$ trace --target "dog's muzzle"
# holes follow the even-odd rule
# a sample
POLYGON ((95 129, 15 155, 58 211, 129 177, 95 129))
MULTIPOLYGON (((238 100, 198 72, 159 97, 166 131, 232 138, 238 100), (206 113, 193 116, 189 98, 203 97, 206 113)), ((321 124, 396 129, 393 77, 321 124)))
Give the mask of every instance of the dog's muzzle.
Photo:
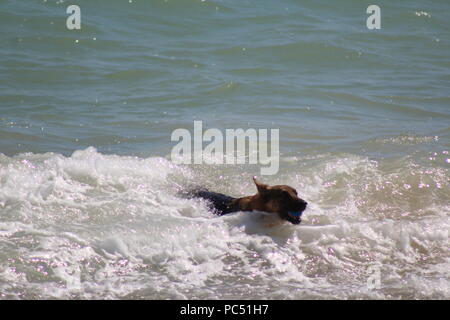
POLYGON ((301 222, 301 217, 303 213, 306 208, 307 204, 306 202, 303 202, 301 206, 302 207, 297 210, 293 211, 289 211, 287 215, 288 215, 288 221, 294 224, 300 224, 301 222))

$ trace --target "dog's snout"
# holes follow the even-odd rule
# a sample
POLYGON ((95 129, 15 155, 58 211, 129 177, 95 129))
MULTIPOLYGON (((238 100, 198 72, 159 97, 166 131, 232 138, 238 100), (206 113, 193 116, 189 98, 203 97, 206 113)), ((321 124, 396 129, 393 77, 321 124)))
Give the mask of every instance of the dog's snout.
POLYGON ((308 204, 306 201, 302 200, 300 200, 300 204, 299 202, 300 207, 304 210, 308 204))

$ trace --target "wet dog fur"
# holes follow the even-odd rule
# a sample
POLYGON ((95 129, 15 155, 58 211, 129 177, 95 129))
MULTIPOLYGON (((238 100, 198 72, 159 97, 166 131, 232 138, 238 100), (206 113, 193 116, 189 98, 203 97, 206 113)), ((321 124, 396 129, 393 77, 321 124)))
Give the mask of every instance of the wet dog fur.
POLYGON ((191 190, 186 193, 189 198, 200 198, 205 199, 216 214, 221 215, 239 211, 261 211, 276 214, 282 219, 290 222, 293 224, 299 224, 301 221, 301 215, 306 208, 307 202, 298 197, 297 191, 292 187, 285 185, 279 185, 271 186, 258 182, 254 177, 253 180, 258 191, 255 195, 238 198, 236 198, 219 193, 213 192, 203 188, 191 190))

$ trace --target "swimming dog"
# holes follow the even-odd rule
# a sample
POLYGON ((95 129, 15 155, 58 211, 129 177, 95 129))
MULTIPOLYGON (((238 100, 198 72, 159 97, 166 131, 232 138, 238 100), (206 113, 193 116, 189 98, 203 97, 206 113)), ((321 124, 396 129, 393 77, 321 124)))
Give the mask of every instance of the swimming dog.
POLYGON ((297 191, 292 187, 285 185, 279 185, 271 186, 258 182, 254 176, 253 179, 258 191, 255 195, 238 198, 231 197, 220 193, 212 192, 206 189, 195 189, 187 192, 187 196, 191 198, 200 198, 205 199, 216 214, 221 215, 239 211, 260 211, 277 214, 282 219, 290 222, 293 224, 299 224, 301 221, 301 216, 307 205, 307 202, 298 197, 297 191))

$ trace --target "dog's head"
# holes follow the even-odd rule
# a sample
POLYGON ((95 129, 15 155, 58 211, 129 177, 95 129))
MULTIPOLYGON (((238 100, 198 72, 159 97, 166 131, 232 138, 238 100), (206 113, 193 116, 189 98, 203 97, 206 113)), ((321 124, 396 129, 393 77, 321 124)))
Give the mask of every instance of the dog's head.
POLYGON ((301 216, 307 205, 307 202, 298 197, 297 191, 292 187, 285 185, 279 185, 271 186, 258 182, 254 177, 253 179, 259 193, 253 197, 253 205, 254 209, 278 214, 280 218, 288 221, 294 224, 299 224, 301 221, 301 216))

